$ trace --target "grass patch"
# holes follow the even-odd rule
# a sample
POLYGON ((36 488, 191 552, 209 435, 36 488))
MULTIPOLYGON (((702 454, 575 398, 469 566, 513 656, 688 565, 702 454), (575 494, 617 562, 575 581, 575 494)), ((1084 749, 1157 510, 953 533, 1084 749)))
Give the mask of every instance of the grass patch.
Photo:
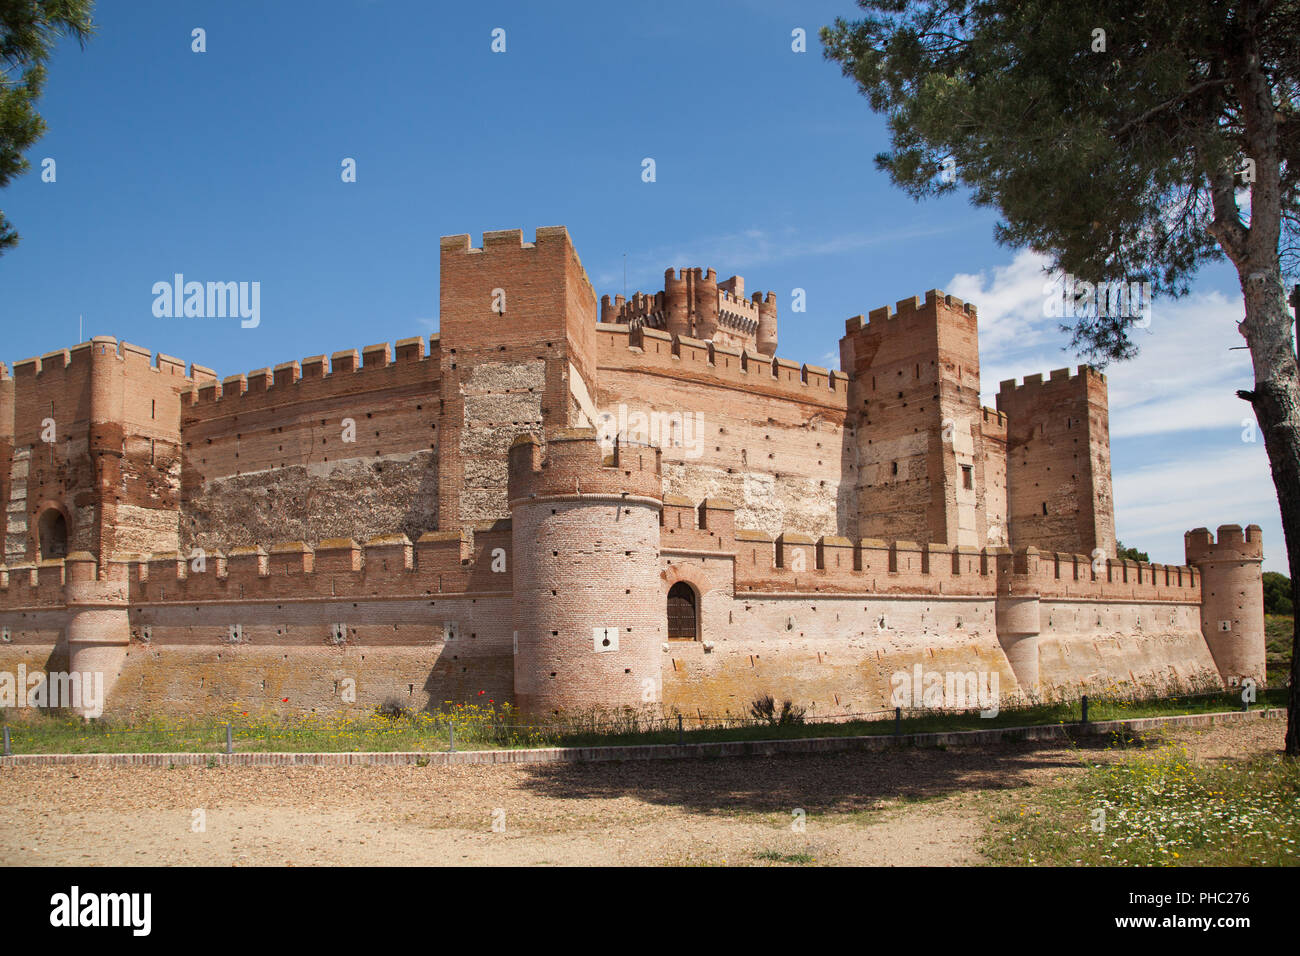
POLYGON ((951 795, 947 793, 902 793, 897 796, 898 803, 902 805, 911 805, 927 803, 945 800, 951 795))
MULTIPOLYGON (((448 751, 453 735, 457 750, 559 746, 573 747, 720 742, 893 734, 896 726, 893 718, 845 720, 808 717, 803 723, 777 724, 742 716, 725 716, 704 721, 685 721, 679 737, 676 717, 657 718, 635 713, 575 715, 545 726, 529 725, 510 706, 448 705, 436 712, 374 714, 252 714, 237 708, 227 717, 188 717, 106 718, 87 721, 68 715, 33 713, 8 722, 13 753, 219 753, 225 751, 227 722, 230 726, 234 752, 277 752, 448 751)), ((1079 701, 1064 701, 1003 708, 995 717, 982 718, 977 711, 906 710, 900 727, 903 734, 946 732, 1077 722, 1080 718, 1079 701)), ((1241 710, 1239 696, 1220 693, 1144 699, 1114 696, 1090 698, 1089 717, 1094 721, 1241 710)), ((1262 691, 1254 708, 1285 706, 1285 689, 1262 691)))
POLYGON ((799 865, 805 865, 815 863, 815 857, 809 853, 799 852, 786 854, 773 850, 764 850, 754 853, 754 858, 761 861, 780 864, 799 865))
POLYGON ((1300 763, 1269 754, 1227 763, 1196 764, 1183 747, 1173 747, 1090 768, 1083 780, 1065 787, 1027 790, 1011 808, 992 814, 993 827, 983 850, 992 861, 1008 865, 1163 866, 1300 866, 1300 763))
POLYGON ((1266 666, 1270 685, 1285 686, 1289 672, 1293 643, 1294 616, 1290 615, 1265 615, 1266 666))
POLYGON ((457 749, 522 748, 545 744, 537 730, 509 725, 502 718, 510 713, 467 704, 437 713, 387 715, 251 714, 237 710, 229 718, 155 717, 131 719, 107 718, 86 721, 74 716, 41 713, 8 723, 13 753, 155 753, 160 752, 221 753, 226 750, 227 724, 230 728, 232 749, 236 752, 295 752, 434 751, 447 750, 453 733, 457 749))

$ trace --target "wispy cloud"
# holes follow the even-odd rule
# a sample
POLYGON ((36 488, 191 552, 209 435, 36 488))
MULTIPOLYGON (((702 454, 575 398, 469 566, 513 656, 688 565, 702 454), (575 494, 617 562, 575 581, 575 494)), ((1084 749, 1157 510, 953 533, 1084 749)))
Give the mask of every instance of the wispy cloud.
POLYGON ((1225 523, 1263 521, 1276 510, 1277 502, 1266 459, 1261 449, 1242 444, 1241 450, 1207 460, 1203 449, 1188 448, 1185 453, 1113 476, 1113 486, 1116 502, 1123 502, 1124 533, 1138 540, 1172 533, 1180 536, 1194 524, 1217 519, 1201 517, 1211 510, 1220 511, 1223 502, 1231 502, 1231 512, 1224 512, 1220 520, 1225 523))
MULTIPOLYGON (((776 233, 761 229, 747 229, 718 235, 697 237, 682 244, 659 246, 628 255, 626 262, 630 288, 639 288, 643 291, 658 291, 665 268, 714 267, 721 277, 748 273, 762 265, 807 257, 826 257, 851 253, 883 244, 930 237, 955 231, 956 224, 899 231, 876 230, 846 233, 829 237, 808 237, 792 229, 776 233)), ((623 281, 622 261, 614 268, 598 269, 592 279, 598 290, 621 285, 623 281)))
MULTIPOLYGON (((1150 328, 1134 330, 1141 349, 1137 358, 1108 366, 1111 437, 1128 437, 1186 431, 1237 428, 1251 410, 1235 396, 1236 389, 1249 387, 1253 377, 1247 351, 1235 349, 1245 343, 1236 329, 1242 306, 1217 292, 1205 292, 1178 300, 1158 299, 1152 306, 1150 328)), ((1069 336, 1059 330, 1060 319, 1044 315, 1045 289, 1053 277, 1046 271, 1047 259, 1032 252, 1021 252, 1010 263, 983 274, 956 274, 948 285, 948 292, 978 305, 984 402, 993 404, 1000 381, 1080 363, 1080 358, 1063 350, 1069 336)))
MULTIPOLYGON (((1277 519, 1277 500, 1262 442, 1242 442, 1243 422, 1253 422, 1252 410, 1234 394, 1254 381, 1250 360, 1236 326, 1242 315, 1241 302, 1211 290, 1177 300, 1159 299, 1152 305, 1150 329, 1136 331, 1141 350, 1135 359, 1107 366, 1110 432, 1117 459, 1132 459, 1134 448, 1141 450, 1140 464, 1115 470, 1113 488, 1119 538, 1150 551, 1155 561, 1182 562, 1182 533, 1199 524, 1256 522, 1264 526, 1267 565, 1285 568, 1284 548, 1277 519)), ((1069 335, 1059 330, 1059 319, 1044 315, 1045 287, 1051 280, 1045 257, 1022 251, 1009 263, 982 274, 956 274, 945 291, 976 304, 979 310, 982 394, 984 404, 994 405, 1000 381, 1081 363, 1081 358, 1064 350, 1069 335)))
POLYGON ((1043 316, 1044 287, 1050 280, 1046 258, 1032 252, 1022 251, 1007 265, 994 268, 991 273, 959 273, 948 283, 945 292, 977 305, 981 350, 1000 355, 1012 350, 1023 352, 1031 348, 1041 348, 1046 341, 1058 339, 1057 322, 1043 316))

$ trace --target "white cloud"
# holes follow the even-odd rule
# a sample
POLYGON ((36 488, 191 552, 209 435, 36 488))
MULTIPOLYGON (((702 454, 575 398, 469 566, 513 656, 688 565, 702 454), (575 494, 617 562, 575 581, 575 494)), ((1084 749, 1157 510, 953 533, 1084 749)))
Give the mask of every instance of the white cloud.
POLYGON ((1196 517, 1210 510, 1222 513, 1221 523, 1260 523, 1277 509, 1277 500, 1263 446, 1243 444, 1240 449, 1208 458, 1204 448, 1189 447, 1176 457, 1144 465, 1112 478, 1116 503, 1122 503, 1126 532, 1134 537, 1183 532, 1213 519, 1196 517))
POLYGON ((1196 444, 1184 445, 1175 456, 1114 475, 1113 484, 1118 538, 1148 552, 1154 561, 1181 564, 1184 560, 1183 533, 1201 525, 1213 531, 1221 524, 1259 524, 1264 531, 1265 569, 1286 572, 1287 562, 1276 493, 1262 443, 1207 446, 1196 444))
MULTIPOLYGON (((1112 438, 1211 429, 1239 429, 1250 408, 1234 395, 1237 389, 1250 387, 1253 376, 1247 351, 1232 349, 1245 343, 1235 327, 1241 316, 1241 304, 1215 292, 1203 292, 1179 300, 1159 299, 1152 305, 1150 328, 1134 332, 1141 349, 1136 359, 1107 366, 1112 438)), ((979 317, 983 401, 993 406, 1000 381, 1080 364, 1080 357, 1063 351, 1069 335, 1059 330, 1060 319, 1044 316, 1045 286, 1049 281, 1045 257, 1022 250, 1009 264, 979 275, 957 274, 948 285, 950 293, 977 305, 979 317)))
MULTIPOLYGON (((1182 534, 1194 526, 1257 522, 1265 529, 1266 567, 1285 570, 1285 549, 1281 534, 1276 496, 1262 442, 1242 443, 1243 420, 1254 420, 1250 407, 1234 393, 1252 385, 1253 371, 1236 325, 1242 316, 1241 301, 1214 291, 1196 292, 1180 300, 1158 299, 1152 306, 1150 328, 1136 333, 1141 350, 1136 359, 1107 366, 1111 437, 1116 461, 1132 458, 1135 448, 1143 456, 1139 466, 1117 470, 1113 477, 1117 530, 1121 539, 1151 553, 1153 560, 1178 564, 1183 560, 1182 534)), ((979 307, 982 401, 992 407, 1001 381, 1081 363, 1080 358, 1063 350, 1069 335, 1059 330, 1060 320, 1043 315, 1046 258, 1022 251, 1009 263, 985 273, 955 275, 945 290, 979 307)))
POLYGON ((977 306, 981 352, 1000 354, 1008 350, 1040 346, 1048 339, 1058 337, 1057 320, 1043 317, 1044 287, 1050 278, 1044 257, 1029 251, 1021 251, 1009 265, 996 267, 991 274, 957 274, 950 281, 944 291, 977 306))

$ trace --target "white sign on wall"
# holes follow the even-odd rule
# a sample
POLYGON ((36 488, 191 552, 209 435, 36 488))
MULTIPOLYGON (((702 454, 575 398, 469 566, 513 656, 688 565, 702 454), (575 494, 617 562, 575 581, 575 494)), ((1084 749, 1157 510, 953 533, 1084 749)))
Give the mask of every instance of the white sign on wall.
POLYGON ((593 643, 595 652, 618 651, 618 637, 619 629, 615 627, 595 627, 593 631, 593 643))

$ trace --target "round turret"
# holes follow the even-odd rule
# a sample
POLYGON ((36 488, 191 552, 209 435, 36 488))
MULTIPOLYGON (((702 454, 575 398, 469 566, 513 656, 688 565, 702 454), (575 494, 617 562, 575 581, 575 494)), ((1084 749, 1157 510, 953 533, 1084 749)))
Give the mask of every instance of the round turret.
POLYGON ((659 517, 663 505, 659 449, 644 445, 616 444, 613 454, 604 457, 593 430, 563 430, 549 437, 545 449, 531 436, 520 436, 510 448, 509 495, 514 555, 515 697, 520 710, 535 715, 564 711, 637 709, 658 711, 661 699, 661 663, 666 624, 660 602, 645 599, 659 592, 659 517))
POLYGON ((1219 526, 1217 544, 1207 529, 1199 528, 1185 534, 1186 561, 1201 572, 1201 615, 1202 631, 1221 676, 1229 687, 1237 686, 1243 678, 1252 678, 1262 687, 1266 676, 1266 665, 1262 571, 1262 530, 1251 524, 1244 532, 1239 525, 1219 526))
POLYGON ((718 288, 715 270, 711 268, 706 271, 697 267, 694 272, 695 277, 694 300, 696 318, 693 336, 704 341, 711 341, 718 327, 718 288))
POLYGON ((769 291, 764 299, 759 300, 759 294, 755 292, 754 301, 758 304, 759 312, 759 321, 756 347, 760 353, 769 356, 774 356, 777 349, 777 306, 775 293, 769 291))
POLYGON ((685 276, 678 276, 673 268, 668 268, 665 273, 664 304, 666 331, 673 336, 690 335, 688 315, 689 311, 687 297, 685 276))

